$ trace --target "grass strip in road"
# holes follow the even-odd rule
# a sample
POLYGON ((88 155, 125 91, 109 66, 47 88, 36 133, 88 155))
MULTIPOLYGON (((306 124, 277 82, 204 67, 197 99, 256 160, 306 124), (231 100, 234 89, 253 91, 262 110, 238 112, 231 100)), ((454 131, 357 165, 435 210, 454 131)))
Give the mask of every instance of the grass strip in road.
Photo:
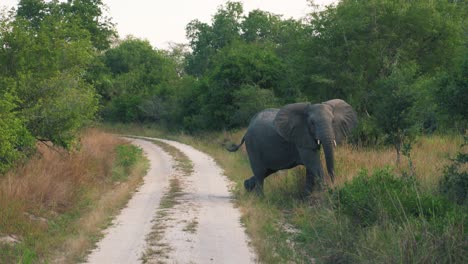
MULTIPOLYGON (((167 191, 161 199, 155 219, 153 220, 154 224, 146 239, 148 245, 141 258, 144 264, 149 262, 164 263, 168 260, 168 253, 172 250, 171 246, 163 241, 167 227, 167 221, 171 219, 172 210, 180 203, 179 199, 183 194, 183 177, 189 176, 193 171, 193 164, 189 158, 181 151, 175 147, 162 141, 156 140, 144 139, 160 147, 173 158, 174 162, 173 167, 175 170, 169 181, 169 187, 167 191)), ((196 225, 190 226, 190 231, 196 232, 196 225)))

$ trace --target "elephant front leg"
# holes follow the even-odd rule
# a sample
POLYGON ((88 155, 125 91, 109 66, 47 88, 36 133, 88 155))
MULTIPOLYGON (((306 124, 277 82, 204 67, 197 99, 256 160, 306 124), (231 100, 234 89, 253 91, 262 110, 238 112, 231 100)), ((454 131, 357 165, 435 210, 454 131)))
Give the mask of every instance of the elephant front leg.
POLYGON ((317 191, 321 189, 322 187, 323 170, 321 173, 320 170, 315 171, 312 169, 306 169, 306 181, 305 192, 306 196, 310 195, 313 191, 317 191))
POLYGON ((318 190, 321 189, 322 181, 324 173, 323 170, 320 159, 320 156, 318 152, 314 151, 310 153, 305 163, 306 169, 306 180, 305 193, 306 195, 310 195, 314 190, 318 190))

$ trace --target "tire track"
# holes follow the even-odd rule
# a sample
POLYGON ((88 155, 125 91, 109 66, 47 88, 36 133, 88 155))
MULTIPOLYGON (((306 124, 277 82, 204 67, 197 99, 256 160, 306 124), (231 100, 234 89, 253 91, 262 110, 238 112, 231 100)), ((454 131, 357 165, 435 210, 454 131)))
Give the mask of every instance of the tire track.
POLYGON ((150 161, 150 169, 144 180, 143 184, 114 221, 112 226, 105 231, 105 237, 98 243, 97 247, 88 257, 88 263, 200 263, 256 263, 256 257, 249 245, 249 240, 240 222, 240 213, 234 207, 228 187, 230 183, 214 160, 206 154, 197 150, 192 147, 175 141, 138 137, 130 141, 143 149, 150 161), (178 149, 192 162, 193 172, 189 174, 182 173, 177 169, 178 157, 174 163, 174 159, 161 148, 150 142, 154 140, 162 142, 178 149), (171 200, 165 200, 168 196, 171 200))

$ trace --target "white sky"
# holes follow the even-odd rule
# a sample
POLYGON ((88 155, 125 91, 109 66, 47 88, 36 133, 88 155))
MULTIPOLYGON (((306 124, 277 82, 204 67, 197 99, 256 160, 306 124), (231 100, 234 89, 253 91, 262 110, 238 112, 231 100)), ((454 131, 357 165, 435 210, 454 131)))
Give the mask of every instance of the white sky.
MULTIPOLYGON (((219 6, 228 0, 120 0, 103 0, 103 3, 109 7, 108 14, 116 25, 119 35, 122 39, 127 35, 132 35, 136 37, 149 40, 152 45, 158 48, 163 49, 168 48, 170 42, 181 43, 187 43, 185 36, 185 27, 192 19, 197 19, 203 22, 210 22, 212 17, 216 12, 219 6)), ((306 0, 242 0, 245 14, 254 9, 259 9, 281 15, 285 18, 302 18, 311 10, 306 0)), ((0 6, 16 7, 20 0, 0 0, 0 6)), ((322 6, 337 2, 337 0, 315 0, 314 2, 322 6)))

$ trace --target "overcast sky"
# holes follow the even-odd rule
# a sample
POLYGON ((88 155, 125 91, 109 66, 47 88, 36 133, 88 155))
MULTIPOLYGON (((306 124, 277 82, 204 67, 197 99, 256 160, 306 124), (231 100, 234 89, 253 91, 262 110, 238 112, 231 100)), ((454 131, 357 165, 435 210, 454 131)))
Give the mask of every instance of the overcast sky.
MULTIPOLYGON (((120 0, 103 0, 103 2, 108 8, 108 14, 116 25, 119 35, 122 39, 127 35, 132 35, 136 37, 149 40, 153 46, 164 49, 167 48, 170 42, 181 43, 186 43, 185 32, 186 25, 193 19, 198 19, 204 22, 210 22, 212 17, 216 12, 218 7, 228 0, 120 0)), ((306 0, 243 0, 244 5, 244 14, 254 9, 259 9, 281 15, 285 18, 299 18, 303 17, 311 10, 306 0)), ((0 6, 16 7, 19 0, 0 0, 0 6)), ((316 4, 323 5, 335 2, 337 0, 315 0, 316 4)))

